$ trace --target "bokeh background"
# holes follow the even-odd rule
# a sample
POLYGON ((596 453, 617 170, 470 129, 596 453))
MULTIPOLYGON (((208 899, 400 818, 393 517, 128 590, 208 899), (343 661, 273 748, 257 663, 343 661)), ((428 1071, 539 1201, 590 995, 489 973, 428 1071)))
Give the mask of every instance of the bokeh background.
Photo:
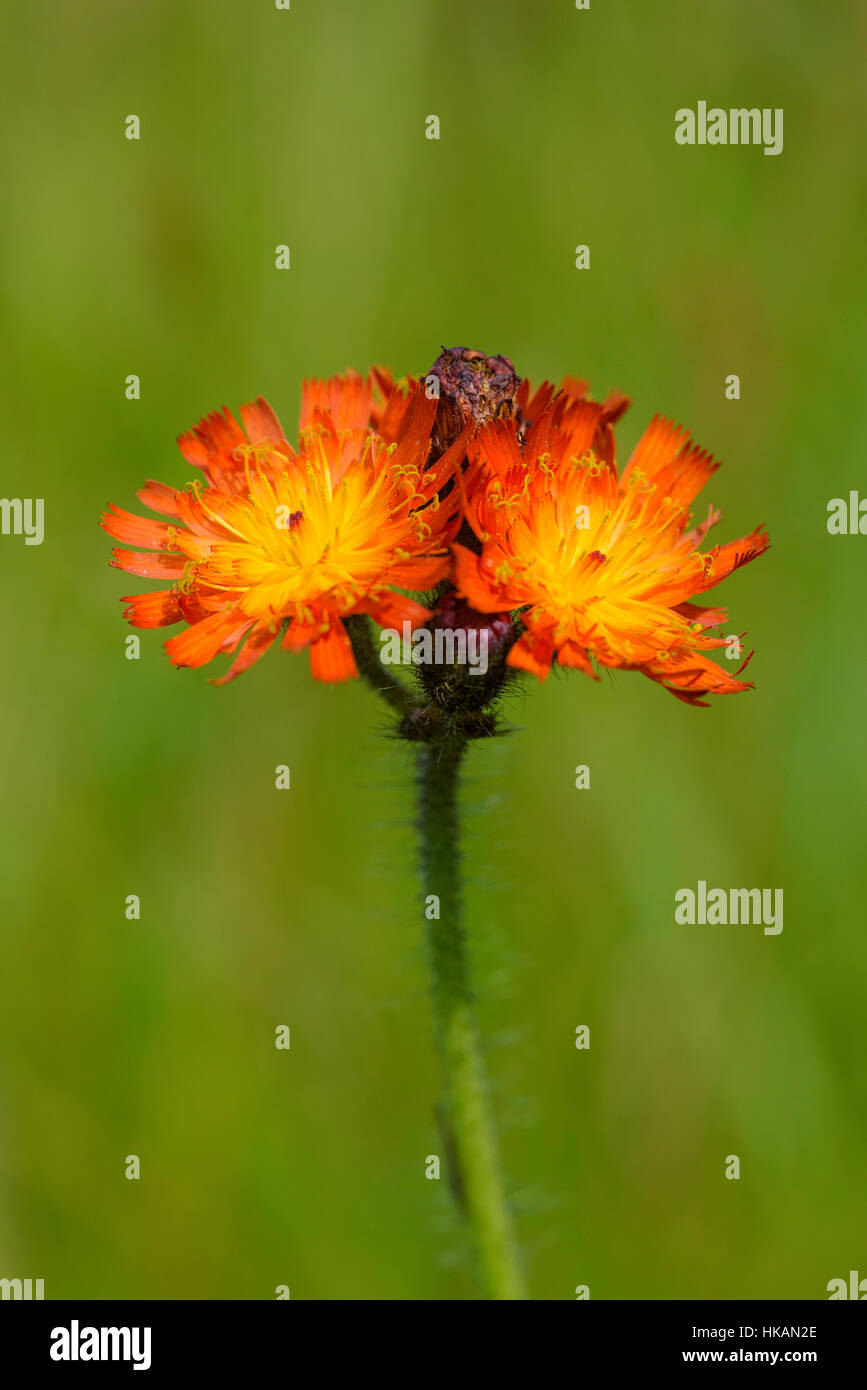
POLYGON ((148 585, 113 572, 96 518, 110 499, 128 507, 143 479, 188 480, 174 437, 210 409, 264 393, 291 427, 303 377, 378 362, 421 374, 445 343, 507 353, 534 381, 573 372, 634 397, 619 434, 622 458, 656 409, 682 420, 725 464, 700 501, 723 507, 722 540, 767 522, 773 549, 722 589, 734 631, 748 629, 756 691, 692 711, 637 675, 527 683, 506 711, 518 733, 472 753, 466 784, 469 922, 504 1155, 533 1297, 568 1300, 584 1282, 594 1298, 826 1297, 827 1280, 867 1266, 864 1171, 867 1166, 864 583, 867 539, 826 534, 827 500, 864 487, 864 9, 854 3, 598 3, 439 0, 295 0, 287 13, 265 0, 36 0, 3 10, 2 494, 45 497, 45 544, 1 537, 3 826, 0 838, 0 1276, 42 1277, 50 1297, 271 1298, 282 1283, 299 1299, 463 1299, 477 1296, 467 1249, 444 1184, 424 1180, 424 1157, 440 1148, 407 761, 366 689, 314 687, 305 660, 277 652, 225 690, 168 665, 158 634, 143 634, 141 660, 126 660, 119 595, 148 585), (673 893, 698 882, 785 889, 785 929, 675 927, 673 893), (673 112, 698 103, 785 108, 785 149, 677 147, 673 112), (274 791, 274 766, 291 765, 292 791, 274 791), (574 790, 575 764, 591 765, 591 790, 574 790), (274 1050, 276 1024, 291 1026, 291 1052, 274 1050), (141 375, 141 401, 124 400, 126 374, 141 375), (591 1025, 591 1051, 574 1050, 576 1024, 591 1025), (725 1155, 741 1156, 741 1180, 724 1180, 725 1155), (574 269, 576 244, 590 244, 591 270, 574 269), (127 114, 141 117, 141 141, 123 138, 127 114), (291 271, 273 267, 278 243, 291 246, 291 271), (141 895, 141 921, 123 916, 128 893, 141 895), (741 400, 724 399, 727 374, 741 376, 741 400), (141 1180, 124 1178, 129 1153, 141 1156, 141 1180), (425 139, 427 115, 440 116, 441 140, 425 139))

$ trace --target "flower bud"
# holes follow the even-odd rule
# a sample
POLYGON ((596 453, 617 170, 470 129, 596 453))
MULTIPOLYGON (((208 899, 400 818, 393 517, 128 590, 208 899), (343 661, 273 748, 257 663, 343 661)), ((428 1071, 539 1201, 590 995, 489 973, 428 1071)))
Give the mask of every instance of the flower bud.
POLYGON ((450 589, 442 598, 426 629, 432 635, 429 647, 430 658, 418 666, 419 679, 430 699, 448 713, 476 711, 488 705, 502 687, 507 672, 506 655, 518 635, 508 613, 486 614, 476 610, 450 589))

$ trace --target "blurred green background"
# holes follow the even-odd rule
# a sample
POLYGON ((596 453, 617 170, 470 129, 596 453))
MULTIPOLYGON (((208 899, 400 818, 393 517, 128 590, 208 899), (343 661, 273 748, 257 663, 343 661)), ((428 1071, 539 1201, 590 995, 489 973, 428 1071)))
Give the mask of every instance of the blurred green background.
POLYGON ((3 826, 0 842, 0 1276, 44 1277, 47 1297, 273 1298, 416 1299, 475 1298, 471 1263, 444 1184, 424 1179, 424 1156, 440 1149, 407 760, 366 689, 314 687, 304 659, 277 652, 225 690, 168 665, 158 633, 142 634, 142 660, 126 661, 119 595, 150 586, 112 571, 97 517, 109 500, 128 507, 147 476, 181 485, 191 476, 173 440, 208 410, 266 394, 292 433, 302 377, 378 362, 420 374, 446 343, 507 353, 533 381, 573 372, 634 397, 618 438, 623 459, 656 409, 680 419, 726 464, 700 499, 723 507, 722 540, 767 522, 773 549, 718 592, 752 646, 755 692, 692 711, 637 675, 527 683, 507 711, 520 733, 473 752, 466 781, 469 920, 496 1106, 533 1297, 568 1300, 584 1282, 594 1298, 826 1297, 827 1280, 866 1267, 867 1147, 863 593, 867 540, 826 534, 827 500, 864 486, 864 9, 852 3, 601 4, 376 0, 131 3, 43 0, 3 11, 2 494, 45 497, 45 544, 1 537, 3 826), (703 877, 711 885, 784 888, 785 929, 675 927, 673 892, 703 877), (673 112, 698 102, 785 109, 785 149, 677 147, 673 112), (274 766, 291 765, 292 791, 274 791, 274 766), (291 1052, 274 1050, 276 1024, 291 1025, 291 1052), (591 765, 591 790, 574 790, 575 764, 591 765), (591 1051, 574 1050, 576 1024, 591 1025, 591 1051), (126 374, 141 376, 141 401, 124 400, 126 374), (141 922, 124 920, 128 893, 141 895, 141 922), (590 244, 591 270, 573 268, 577 243, 590 244), (273 268, 278 243, 291 246, 291 271, 273 268), (124 139, 126 115, 141 117, 141 141, 124 139), (727 374, 741 376, 741 400, 724 399, 727 374), (141 1156, 141 1181, 123 1177, 129 1153, 141 1156), (730 1153, 741 1156, 741 1181, 723 1178, 730 1153), (439 142, 424 138, 429 113, 442 122, 439 142))

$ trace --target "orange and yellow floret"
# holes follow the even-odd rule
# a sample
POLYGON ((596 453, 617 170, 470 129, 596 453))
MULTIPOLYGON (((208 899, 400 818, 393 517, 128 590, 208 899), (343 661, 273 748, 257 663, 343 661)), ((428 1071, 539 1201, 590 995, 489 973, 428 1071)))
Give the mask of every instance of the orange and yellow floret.
POLYGON ((567 381, 558 395, 546 384, 533 398, 522 383, 519 420, 500 420, 483 427, 468 446, 469 469, 459 478, 467 517, 482 552, 454 544, 456 590, 477 610, 487 613, 519 610, 524 631, 509 653, 508 663, 545 678, 554 662, 596 676, 594 665, 640 671, 688 703, 701 704, 705 695, 738 692, 751 686, 738 678, 746 661, 732 674, 715 663, 707 653, 727 645, 727 638, 708 631, 726 621, 726 609, 701 606, 691 601, 767 548, 768 538, 761 526, 741 540, 699 551, 706 533, 720 518, 712 507, 705 521, 689 530, 691 504, 718 465, 678 427, 657 416, 651 421, 621 476, 616 465, 613 425, 629 402, 618 394, 599 404, 585 398, 585 383, 567 381))
POLYGON ((240 425, 227 410, 210 415, 178 441, 182 455, 205 476, 185 491, 150 481, 137 496, 165 520, 145 519, 113 506, 102 518, 103 529, 126 547, 113 550, 113 564, 133 575, 166 581, 158 591, 126 597, 126 616, 134 626, 148 628, 185 623, 185 628, 165 643, 175 665, 200 667, 222 652, 238 652, 222 683, 248 669, 282 633, 281 646, 292 651, 309 650, 313 676, 330 683, 358 674, 344 620, 354 614, 368 614, 385 627, 426 621, 431 612, 401 590, 427 591, 451 572, 450 545, 461 521, 459 493, 442 502, 440 496, 463 457, 466 441, 463 437, 439 459, 429 463, 430 437, 437 406, 415 385, 397 388, 384 371, 363 378, 354 374, 304 385, 298 447, 289 444, 273 411, 262 398, 242 408, 240 425))

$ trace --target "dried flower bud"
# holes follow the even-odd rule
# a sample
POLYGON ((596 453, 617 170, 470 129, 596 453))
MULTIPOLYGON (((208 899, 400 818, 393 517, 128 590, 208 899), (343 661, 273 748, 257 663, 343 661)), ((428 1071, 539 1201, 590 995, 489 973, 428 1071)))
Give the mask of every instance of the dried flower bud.
POLYGON ((437 456, 450 446, 469 421, 477 427, 497 418, 515 418, 518 413, 518 390, 520 381, 510 360, 502 355, 490 357, 480 351, 457 347, 443 350, 430 369, 427 380, 434 376, 439 384, 439 406, 432 436, 433 450, 437 456))

